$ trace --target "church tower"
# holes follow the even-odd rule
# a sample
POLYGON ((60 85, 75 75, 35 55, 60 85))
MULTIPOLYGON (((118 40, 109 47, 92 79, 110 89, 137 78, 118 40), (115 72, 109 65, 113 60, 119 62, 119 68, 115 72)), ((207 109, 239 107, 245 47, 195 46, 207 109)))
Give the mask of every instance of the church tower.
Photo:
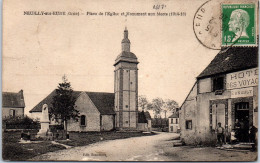
POLYGON ((124 37, 121 43, 122 49, 122 51, 118 56, 115 61, 114 82, 115 102, 116 122, 116 128, 119 129, 135 129, 137 128, 138 118, 138 71, 137 64, 139 63, 135 54, 131 52, 130 51, 130 41, 128 38, 128 31, 126 28, 124 31, 124 37))

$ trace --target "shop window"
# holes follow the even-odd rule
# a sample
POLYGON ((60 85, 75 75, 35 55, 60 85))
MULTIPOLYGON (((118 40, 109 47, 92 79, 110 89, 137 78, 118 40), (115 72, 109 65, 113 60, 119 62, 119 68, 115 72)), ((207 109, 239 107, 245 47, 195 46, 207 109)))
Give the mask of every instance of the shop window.
POLYGON ((192 120, 186 120, 186 129, 192 130, 192 120))
POLYGON ((217 78, 213 78, 213 92, 217 91, 218 90, 223 90, 224 88, 224 77, 215 77, 217 78))
POLYGON ((240 103, 236 103, 235 106, 236 110, 249 110, 249 102, 238 102, 240 103))
POLYGON ((82 126, 86 126, 86 116, 85 115, 81 115, 80 120, 80 125, 82 126))

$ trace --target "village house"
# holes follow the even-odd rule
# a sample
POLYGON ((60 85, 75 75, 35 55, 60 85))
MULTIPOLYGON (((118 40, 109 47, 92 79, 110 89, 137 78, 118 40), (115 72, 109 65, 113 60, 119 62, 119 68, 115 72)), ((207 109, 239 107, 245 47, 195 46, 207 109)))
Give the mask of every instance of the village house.
POLYGON ((3 92, 2 95, 2 118, 12 117, 23 116, 24 116, 25 101, 24 100, 23 90, 21 90, 17 93, 11 92, 3 92))
MULTIPOLYGON (((114 65, 115 69, 114 74, 114 93, 102 93, 94 92, 74 91, 73 96, 77 99, 75 104, 75 108, 79 111, 80 117, 79 121, 71 120, 68 123, 68 131, 109 131, 114 129, 121 130, 132 130, 151 131, 151 118, 149 112, 138 112, 138 71, 137 64, 139 63, 135 54, 130 51, 130 41, 128 38, 128 31, 126 28, 124 31, 124 37, 121 43, 122 51, 117 57, 114 65)), ((30 111, 32 118, 36 118, 40 119, 42 111, 42 106, 46 104, 51 107, 53 98, 57 92, 54 90, 44 99, 31 110, 30 111)), ((55 124, 56 122, 51 121, 51 124, 55 124)))
POLYGON ((169 132, 178 133, 180 128, 179 125, 179 112, 177 111, 175 112, 170 116, 167 118, 169 118, 168 122, 169 120, 169 132))
POLYGON ((235 47, 231 47, 228 49, 222 50, 201 73, 197 78, 196 82, 187 96, 181 107, 180 113, 180 117, 181 139, 187 144, 199 144, 216 143, 216 139, 217 139, 215 131, 217 124, 220 123, 225 130, 225 135, 226 141, 228 141, 232 130, 234 132, 235 125, 235 121, 237 121, 244 124, 246 129, 243 134, 247 134, 250 127, 254 126, 258 128, 258 48, 254 47, 247 48, 235 47))

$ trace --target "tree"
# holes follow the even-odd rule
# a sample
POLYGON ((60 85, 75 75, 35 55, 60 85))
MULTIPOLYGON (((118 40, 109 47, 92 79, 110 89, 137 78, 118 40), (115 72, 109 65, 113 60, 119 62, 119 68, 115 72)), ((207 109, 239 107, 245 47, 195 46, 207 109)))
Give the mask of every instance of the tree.
POLYGON ((176 112, 176 109, 180 107, 179 106, 177 102, 173 100, 167 99, 165 103, 167 105, 164 107, 168 108, 166 109, 172 112, 176 112))
POLYGON ((138 97, 138 106, 142 108, 142 110, 143 112, 146 106, 147 108, 148 102, 148 101, 146 97, 142 95, 138 97))
POLYGON ((60 119, 64 125, 65 131, 67 131, 67 121, 70 119, 78 119, 79 115, 78 115, 79 113, 74 107, 76 99, 77 98, 73 97, 73 88, 72 90, 71 85, 68 81, 65 75, 62 78, 63 82, 61 84, 60 82, 57 90, 56 88, 56 94, 53 98, 52 105, 50 108, 50 115, 55 117, 56 121, 58 119, 60 119))
POLYGON ((148 103, 147 105, 147 109, 149 110, 153 110, 154 114, 155 114, 155 118, 161 117, 160 116, 162 110, 163 104, 164 106, 164 101, 160 98, 155 98, 157 99, 153 99, 152 102, 153 103, 148 103))

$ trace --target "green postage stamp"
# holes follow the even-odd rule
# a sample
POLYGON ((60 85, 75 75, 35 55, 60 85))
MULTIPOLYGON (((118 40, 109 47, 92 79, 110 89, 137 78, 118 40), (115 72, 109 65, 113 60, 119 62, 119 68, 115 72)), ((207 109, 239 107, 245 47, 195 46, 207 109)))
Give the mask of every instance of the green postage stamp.
POLYGON ((256 25, 255 4, 222 4, 221 8, 222 10, 222 46, 250 46, 255 45, 257 44, 256 37, 256 25))

